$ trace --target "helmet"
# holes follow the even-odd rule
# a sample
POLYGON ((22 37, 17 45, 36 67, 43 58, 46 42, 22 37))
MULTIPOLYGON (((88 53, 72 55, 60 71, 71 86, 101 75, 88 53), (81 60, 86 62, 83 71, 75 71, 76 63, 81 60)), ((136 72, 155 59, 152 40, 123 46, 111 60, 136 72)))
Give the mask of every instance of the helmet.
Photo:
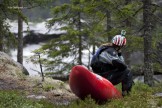
POLYGON ((112 43, 118 46, 122 46, 126 45, 126 38, 124 36, 120 35, 116 35, 114 38, 113 36, 112 43))

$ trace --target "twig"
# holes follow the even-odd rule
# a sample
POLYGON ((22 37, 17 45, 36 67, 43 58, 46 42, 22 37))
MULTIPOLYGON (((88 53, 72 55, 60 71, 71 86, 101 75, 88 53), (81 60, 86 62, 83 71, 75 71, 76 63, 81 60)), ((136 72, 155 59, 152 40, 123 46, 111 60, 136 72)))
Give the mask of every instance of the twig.
POLYGON ((37 70, 30 68, 32 70, 38 72, 38 74, 40 74, 42 73, 37 70))

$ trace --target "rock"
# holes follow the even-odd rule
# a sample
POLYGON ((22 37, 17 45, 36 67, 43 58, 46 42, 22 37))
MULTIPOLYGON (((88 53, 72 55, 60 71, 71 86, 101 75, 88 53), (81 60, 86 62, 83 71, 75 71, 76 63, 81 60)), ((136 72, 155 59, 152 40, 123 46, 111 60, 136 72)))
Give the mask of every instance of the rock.
MULTIPOLYGON (((144 76, 142 75, 140 76, 134 76, 133 80, 135 81, 133 82, 144 82, 144 76)), ((153 75, 153 78, 155 82, 161 83, 162 81, 162 75, 153 75)))
POLYGON ((45 99, 46 97, 42 95, 28 95, 27 98, 38 99, 45 99))
POLYGON ((162 97, 162 93, 157 93, 153 95, 156 97, 162 97))
POLYGON ((7 54, 3 52, 0 52, 0 72, 6 75, 19 76, 24 75, 22 74, 29 75, 29 73, 25 67, 21 64, 15 61, 7 54))
POLYGON ((21 69, 23 74, 28 75, 29 75, 29 73, 27 69, 21 64, 15 61, 12 61, 16 63, 15 64, 21 69))
POLYGON ((28 33, 23 39, 24 43, 24 45, 29 44, 38 44, 39 42, 43 42, 56 38, 60 37, 60 36, 64 34, 47 34, 35 33, 35 31, 31 30, 33 31, 29 31, 29 35, 28 33))

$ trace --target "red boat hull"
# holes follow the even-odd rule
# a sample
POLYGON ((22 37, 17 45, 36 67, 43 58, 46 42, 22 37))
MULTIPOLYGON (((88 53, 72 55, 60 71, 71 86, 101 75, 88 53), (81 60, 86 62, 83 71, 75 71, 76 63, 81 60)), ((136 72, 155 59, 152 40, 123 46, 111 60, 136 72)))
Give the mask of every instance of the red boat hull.
POLYGON ((73 67, 70 73, 69 82, 70 87, 73 93, 80 98, 83 99, 89 95, 94 99, 98 101, 103 101, 114 98, 121 98, 122 96, 120 92, 115 88, 111 82, 104 78, 88 70, 85 66, 78 65, 73 67))

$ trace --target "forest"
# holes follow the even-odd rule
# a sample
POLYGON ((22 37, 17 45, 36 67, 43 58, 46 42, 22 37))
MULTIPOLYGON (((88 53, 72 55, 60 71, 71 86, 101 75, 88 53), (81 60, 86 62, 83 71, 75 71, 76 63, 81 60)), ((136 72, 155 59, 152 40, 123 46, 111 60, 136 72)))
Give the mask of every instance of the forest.
MULTIPOLYGON (((84 65, 89 68, 90 59, 98 47, 103 43, 110 42, 113 36, 120 33, 121 30, 126 30, 127 45, 122 51, 126 59, 126 62, 130 68, 134 73, 139 73, 144 76, 144 82, 150 86, 154 85, 154 81, 153 77, 154 73, 162 73, 162 26, 162 18, 161 20, 162 12, 162 2, 159 0, 105 0, 49 0, 0 0, 0 23, 0 51, 8 53, 8 52, 14 45, 18 50, 17 57, 17 61, 22 64, 23 62, 23 38, 22 31, 23 25, 22 21, 28 24, 29 21, 42 21, 49 18, 51 19, 47 21, 47 26, 50 30, 57 22, 61 26, 60 30, 65 30, 66 33, 57 38, 53 38, 39 49, 34 52, 38 54, 46 56, 49 58, 42 58, 41 61, 47 72, 58 73, 64 73, 69 72, 72 67, 77 64, 84 65), (7 21, 8 19, 13 20, 18 20, 18 32, 17 37, 9 31, 10 25, 7 21), (143 58, 140 57, 136 59, 141 59, 142 64, 133 64, 132 61, 130 63, 130 57, 131 55, 138 52, 142 53, 143 58), (83 52, 86 51, 86 54, 83 52)), ((39 60, 35 60, 34 62, 39 62, 39 60)), ((136 61, 134 58, 134 62, 136 61)))

